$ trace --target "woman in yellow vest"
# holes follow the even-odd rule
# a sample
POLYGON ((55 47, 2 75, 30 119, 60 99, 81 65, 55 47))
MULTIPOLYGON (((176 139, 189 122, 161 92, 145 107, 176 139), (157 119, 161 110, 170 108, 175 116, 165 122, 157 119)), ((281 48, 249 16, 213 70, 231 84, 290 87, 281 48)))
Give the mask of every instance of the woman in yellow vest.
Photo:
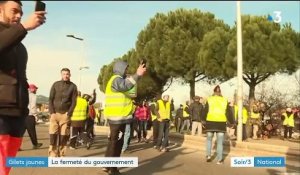
MULTIPOLYGON (((110 135, 105 157, 120 157, 121 152, 124 140, 124 135, 126 124, 130 123, 132 122, 133 104, 132 99, 127 92, 134 87, 138 79, 145 74, 146 70, 145 64, 140 64, 137 69, 136 74, 130 77, 126 77, 128 68, 128 64, 124 61, 119 60, 114 64, 113 71, 113 75, 108 82, 106 86, 105 95, 105 100, 104 115, 107 120, 109 124, 110 131, 110 135)), ((108 172, 112 174, 120 174, 119 170, 115 167, 103 168, 103 171, 108 172)))
POLYGON ((202 118, 203 124, 205 126, 207 134, 206 155, 207 162, 211 162, 212 157, 211 156, 212 140, 214 133, 216 133, 217 139, 217 164, 222 164, 223 162, 223 146, 224 136, 226 132, 226 123, 228 122, 232 125, 234 124, 233 111, 230 109, 228 101, 221 95, 221 90, 219 86, 214 87, 214 94, 207 99, 207 102, 205 106, 202 118))
POLYGON ((295 125, 294 122, 295 124, 294 120, 295 116, 293 113, 291 108, 287 108, 285 113, 282 114, 282 117, 284 129, 284 140, 288 139, 287 138, 287 134, 289 133, 289 139, 293 138, 292 137, 292 132, 295 125))

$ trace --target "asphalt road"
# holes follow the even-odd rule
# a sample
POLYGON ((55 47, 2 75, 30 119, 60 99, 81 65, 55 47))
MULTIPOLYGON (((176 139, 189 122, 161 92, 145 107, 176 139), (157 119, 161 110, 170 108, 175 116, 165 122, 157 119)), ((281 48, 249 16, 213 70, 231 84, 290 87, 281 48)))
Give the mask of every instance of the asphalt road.
MULTIPOLYGON (((220 175, 224 174, 237 175, 257 174, 261 175, 292 174, 300 174, 300 164, 298 160, 294 158, 288 159, 286 161, 286 167, 280 168, 234 168, 230 167, 230 157, 239 153, 230 153, 226 155, 224 164, 220 165, 216 165, 216 160, 210 163, 205 162, 205 152, 193 149, 176 146, 175 142, 171 140, 171 147, 169 152, 163 153, 153 149, 151 143, 138 143, 134 140, 130 146, 129 152, 121 156, 138 157, 139 161, 139 166, 136 168, 121 168, 120 172, 125 175, 207 175, 205 174, 214 175, 220 175)), ((10 174, 13 175, 105 175, 106 173, 102 172, 100 168, 13 168, 10 174)), ((49 141, 48 130, 48 126, 40 124, 37 128, 38 141, 44 144, 40 149, 33 149, 27 133, 25 134, 22 146, 23 151, 18 152, 18 156, 25 156, 29 157, 38 156, 43 156, 47 157, 47 153, 49 141)), ((103 157, 107 143, 107 139, 105 135, 98 132, 96 139, 90 150, 88 150, 84 147, 80 147, 75 150, 69 150, 68 148, 67 156, 72 157, 103 157)))

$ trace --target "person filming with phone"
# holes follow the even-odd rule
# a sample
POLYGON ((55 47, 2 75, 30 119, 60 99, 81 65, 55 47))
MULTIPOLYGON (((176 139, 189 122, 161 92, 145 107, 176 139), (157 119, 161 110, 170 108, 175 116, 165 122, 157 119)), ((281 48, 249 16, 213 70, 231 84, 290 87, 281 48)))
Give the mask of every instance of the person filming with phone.
MULTIPOLYGON (((113 75, 108 82, 106 87, 105 94, 105 102, 104 115, 107 119, 109 124, 110 130, 110 136, 106 152, 104 157, 120 157, 121 151, 123 144, 125 130, 126 124, 130 123, 132 122, 133 106, 133 101, 130 95, 131 93, 128 94, 128 92, 135 87, 137 80, 145 74, 146 70, 145 63, 141 63, 133 76, 127 77, 127 73, 129 65, 125 62, 120 60, 115 63, 113 69, 113 75)), ((116 175, 121 174, 117 168, 118 167, 106 167, 102 170, 112 175, 116 175)))
POLYGON ((45 23, 46 19, 45 17, 46 13, 45 11, 38 11, 34 12, 24 21, 21 20, 23 14, 21 1, 0 1, 0 175, 8 175, 11 168, 6 166, 6 157, 15 157, 21 145, 23 135, 25 131, 25 120, 28 115, 28 104, 29 100, 28 93, 28 85, 26 73, 27 58, 27 52, 25 47, 21 42, 25 37, 29 31, 33 30, 45 23))

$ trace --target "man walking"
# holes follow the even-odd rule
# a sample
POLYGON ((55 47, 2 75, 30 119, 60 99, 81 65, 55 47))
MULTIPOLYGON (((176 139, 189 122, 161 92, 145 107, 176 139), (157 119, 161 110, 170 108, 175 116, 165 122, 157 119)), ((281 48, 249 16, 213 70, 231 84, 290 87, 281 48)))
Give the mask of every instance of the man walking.
POLYGON ((31 140, 34 149, 40 148, 43 144, 42 143, 38 143, 37 139, 36 128, 37 114, 36 101, 37 97, 36 95, 37 89, 38 89, 36 85, 32 84, 30 84, 29 87, 29 104, 28 106, 29 110, 29 114, 27 118, 26 119, 26 128, 31 140))
POLYGON ((51 157, 64 157, 66 153, 67 143, 69 139, 70 129, 70 119, 73 114, 73 111, 76 105, 77 92, 77 88, 75 84, 69 80, 71 75, 69 68, 63 68, 61 71, 61 75, 62 79, 54 83, 51 88, 50 92, 49 101, 50 123, 49 130, 50 138, 50 142, 48 154, 51 157))

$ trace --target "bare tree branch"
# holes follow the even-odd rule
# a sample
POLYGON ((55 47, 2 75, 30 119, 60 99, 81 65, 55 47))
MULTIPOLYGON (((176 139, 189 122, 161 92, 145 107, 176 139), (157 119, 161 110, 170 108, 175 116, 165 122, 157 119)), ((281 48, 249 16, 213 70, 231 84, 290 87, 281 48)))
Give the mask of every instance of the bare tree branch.
POLYGON ((195 82, 198 82, 208 77, 204 75, 205 76, 200 77, 200 78, 195 80, 195 82))
POLYGON ((258 79, 257 84, 261 83, 263 81, 268 78, 271 74, 272 73, 267 73, 263 75, 262 74, 261 79, 258 79))
POLYGON ((167 91, 169 89, 173 82, 173 77, 171 77, 170 82, 168 86, 164 91, 163 89, 163 92, 167 91))

